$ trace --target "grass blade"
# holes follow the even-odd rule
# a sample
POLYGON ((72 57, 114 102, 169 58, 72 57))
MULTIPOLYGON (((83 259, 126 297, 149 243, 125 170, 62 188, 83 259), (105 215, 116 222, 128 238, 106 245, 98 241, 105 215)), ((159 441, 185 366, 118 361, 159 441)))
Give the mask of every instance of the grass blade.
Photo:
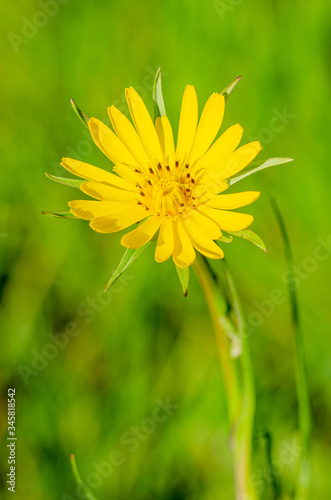
POLYGON ((296 361, 296 384, 298 401, 299 423, 301 438, 299 469, 294 499, 298 500, 307 500, 309 496, 312 472, 311 455, 311 444, 312 428, 306 365, 303 335, 299 313, 297 294, 295 288, 290 284, 294 282, 289 278, 294 277, 294 265, 292 251, 284 220, 280 212, 276 202, 273 198, 271 204, 280 228, 285 250, 285 255, 288 269, 289 277, 288 281, 293 327, 295 335, 296 361))

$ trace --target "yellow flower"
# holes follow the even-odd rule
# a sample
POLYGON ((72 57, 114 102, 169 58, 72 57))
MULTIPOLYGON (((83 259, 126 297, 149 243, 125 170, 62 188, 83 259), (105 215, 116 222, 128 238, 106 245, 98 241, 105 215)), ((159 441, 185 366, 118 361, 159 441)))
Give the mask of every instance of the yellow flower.
POLYGON ((80 189, 96 200, 76 200, 69 203, 71 212, 80 218, 90 221, 91 228, 101 233, 112 233, 128 228, 138 222, 137 227, 123 236, 121 242, 123 246, 133 249, 141 247, 158 234, 155 256, 156 262, 163 262, 172 257, 176 266, 183 268, 191 265, 195 259, 195 250, 212 259, 221 259, 225 252, 214 242, 221 238, 222 231, 235 232, 246 228, 254 221, 251 215, 230 211, 247 205, 255 201, 261 193, 253 191, 231 194, 222 194, 229 186, 227 180, 247 166, 256 156, 262 147, 258 141, 252 142, 237 149, 242 137, 243 129, 238 123, 228 129, 212 144, 220 129, 224 114, 225 100, 223 94, 215 93, 208 99, 198 122, 198 101, 194 86, 187 85, 182 102, 177 143, 175 147, 171 125, 166 115, 156 119, 154 124, 142 99, 132 87, 126 90, 126 96, 133 123, 114 106, 107 108, 114 132, 97 118, 91 118, 88 123, 93 140, 100 149, 115 165, 113 169, 117 175, 74 159, 64 158, 61 163, 64 168, 87 181, 81 184, 80 189))

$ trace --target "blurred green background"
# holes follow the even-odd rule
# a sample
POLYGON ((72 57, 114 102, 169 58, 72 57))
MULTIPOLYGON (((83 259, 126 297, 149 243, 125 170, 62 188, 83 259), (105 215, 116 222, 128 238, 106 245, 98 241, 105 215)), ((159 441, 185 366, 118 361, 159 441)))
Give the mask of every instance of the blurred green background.
MULTIPOLYGON (((329 162, 330 118, 331 3, 323 2, 235 0, 195 2, 189 0, 100 2, 19 0, 1 5, 1 118, 2 158, 0 249, 1 261, 1 375, 2 395, 0 428, 2 437, 1 498, 7 498, 6 397, 8 387, 16 387, 17 421, 17 496, 22 500, 80 499, 70 468, 69 455, 74 452, 82 476, 99 499, 233 499, 233 485, 224 394, 213 333, 204 300, 194 275, 187 299, 183 298, 172 262, 156 264, 150 247, 127 273, 106 301, 101 291, 123 253, 119 235, 102 235, 92 232, 85 222, 45 218, 42 210, 65 211, 69 200, 77 198, 75 190, 50 182, 43 172, 64 175, 58 161, 66 155, 106 168, 111 168, 71 109, 72 96, 87 115, 105 119, 107 106, 112 103, 125 110, 124 88, 133 85, 151 107, 152 78, 158 66, 163 68, 163 88, 169 117, 176 131, 181 99, 186 83, 195 84, 201 107, 212 91, 219 91, 238 74, 243 77, 228 101, 223 129, 239 121, 244 127, 244 140, 260 139, 264 147, 260 157, 291 156, 295 162, 265 171, 242 182, 237 190, 261 190, 261 197, 249 210, 255 217, 253 228, 266 241, 268 255, 240 239, 225 248, 248 316, 252 324, 251 344, 258 398, 257 429, 273 433, 273 460, 282 474, 284 492, 291 493, 297 460, 297 403, 294 381, 293 337, 288 299, 273 305, 269 298, 276 288, 286 295, 284 248, 268 198, 275 196, 288 226, 297 265, 296 275, 306 346, 314 427, 314 470, 312 498, 326 498, 331 490, 330 421, 331 410, 330 319, 330 166, 329 162), (178 405, 158 424, 151 420, 160 402, 178 405), (62 336, 67 327, 74 335, 62 336)), ((260 467, 258 480, 267 488, 264 498, 269 499, 266 471, 260 467)))

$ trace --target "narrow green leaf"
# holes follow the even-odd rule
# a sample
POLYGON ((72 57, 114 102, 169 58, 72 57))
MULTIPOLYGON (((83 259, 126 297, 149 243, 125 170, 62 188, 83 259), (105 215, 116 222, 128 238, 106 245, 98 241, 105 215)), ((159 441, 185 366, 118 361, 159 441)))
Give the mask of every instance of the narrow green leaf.
POLYGON ((225 99, 225 102, 228 98, 228 97, 232 91, 239 82, 241 78, 241 75, 233 80, 222 90, 221 94, 224 95, 225 99))
POLYGON ((176 270, 181 284, 184 296, 185 297, 187 297, 189 282, 189 267, 184 268, 180 268, 176 266, 176 270))
POLYGON ((114 272, 110 279, 107 283, 104 289, 105 292, 112 286, 123 273, 141 254, 146 248, 148 248, 155 239, 154 237, 153 239, 141 247, 137 249, 126 249, 126 250, 117 268, 114 272))
POLYGON ((272 500, 280 500, 285 498, 282 495, 282 486, 275 469, 273 459, 272 460, 273 455, 272 451, 273 445, 273 438, 271 433, 267 431, 258 433, 254 436, 259 442, 263 455, 263 462, 260 466, 266 469, 266 473, 265 478, 267 479, 265 487, 265 492, 272 494, 272 500), (272 488, 272 492, 269 491, 269 486, 271 490, 272 488))
POLYGON ((160 67, 157 71, 154 81, 153 88, 154 113, 154 121, 155 121, 157 117, 161 117, 165 115, 166 115, 165 105, 164 102, 162 90, 161 73, 161 69, 160 67))
POLYGON ((47 216, 52 217, 66 219, 74 219, 78 220, 80 219, 69 211, 63 212, 55 212, 43 211, 42 214, 47 216))
POLYGON ((263 163, 256 167, 250 169, 237 176, 233 177, 229 180, 229 184, 230 186, 243 179, 259 171, 270 167, 273 166, 284 164, 295 160, 285 157, 281 157, 279 158, 271 158, 266 161, 263 160, 263 163))
POLYGON ((57 177, 51 174, 47 173, 45 173, 46 177, 54 181, 67 186, 74 187, 79 189, 81 184, 86 181, 83 180, 66 178, 58 177, 57 177))
POLYGON ((87 500, 97 500, 90 489, 88 487, 82 480, 78 471, 77 465, 75 459, 75 457, 72 453, 70 456, 71 465, 72 469, 77 485, 79 485, 83 491, 87 500))
POLYGON ((255 233, 251 230, 249 229, 245 229, 247 230, 243 230, 235 232, 230 232, 233 236, 239 237, 248 241, 252 243, 256 246, 262 250, 267 253, 267 250, 265 245, 262 239, 255 233))
POLYGON ((288 271, 288 276, 287 283, 291 306, 292 320, 295 337, 295 351, 296 386, 298 401, 298 406, 299 424, 301 441, 299 461, 299 467, 294 498, 296 500, 309 500, 312 478, 312 459, 311 455, 312 445, 312 424, 307 373, 306 360, 303 335, 300 318, 296 287, 292 286, 295 279, 295 267, 289 237, 286 228, 284 220, 277 205, 276 200, 272 199, 271 204, 281 231, 285 251, 285 255, 288 271))
POLYGON ((72 107, 79 118, 87 129, 88 129, 88 121, 90 120, 77 106, 74 100, 72 99, 70 100, 72 107))

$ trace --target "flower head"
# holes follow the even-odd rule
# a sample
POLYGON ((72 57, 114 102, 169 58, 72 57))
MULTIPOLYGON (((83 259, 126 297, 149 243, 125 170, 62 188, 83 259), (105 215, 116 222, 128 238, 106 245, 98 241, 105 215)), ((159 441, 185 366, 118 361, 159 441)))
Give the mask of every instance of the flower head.
POLYGON ((228 179, 246 167, 256 156, 262 147, 258 140, 238 148, 243 132, 242 127, 237 124, 229 128, 215 141, 223 120, 225 99, 221 93, 212 94, 205 105, 199 121, 197 96, 193 86, 187 85, 182 102, 177 143, 175 147, 171 125, 166 115, 157 118, 154 124, 142 99, 132 87, 126 90, 126 96, 133 123, 113 105, 107 109, 114 131, 96 118, 91 118, 87 123, 96 146, 114 163, 113 173, 71 158, 64 158, 61 163, 64 168, 87 181, 80 184, 80 189, 96 200, 76 200, 69 203, 71 212, 78 217, 90 221, 91 228, 101 233, 111 233, 123 230, 138 222, 138 226, 123 236, 121 242, 124 247, 135 249, 144 245, 157 235, 155 258, 157 262, 162 262, 171 257, 178 268, 190 266, 195 258, 195 250, 212 259, 221 259, 225 254, 216 241, 222 237, 222 231, 231 232, 242 231, 253 222, 253 216, 232 211, 256 201, 260 193, 253 191, 231 194, 222 194, 229 186, 228 179))

